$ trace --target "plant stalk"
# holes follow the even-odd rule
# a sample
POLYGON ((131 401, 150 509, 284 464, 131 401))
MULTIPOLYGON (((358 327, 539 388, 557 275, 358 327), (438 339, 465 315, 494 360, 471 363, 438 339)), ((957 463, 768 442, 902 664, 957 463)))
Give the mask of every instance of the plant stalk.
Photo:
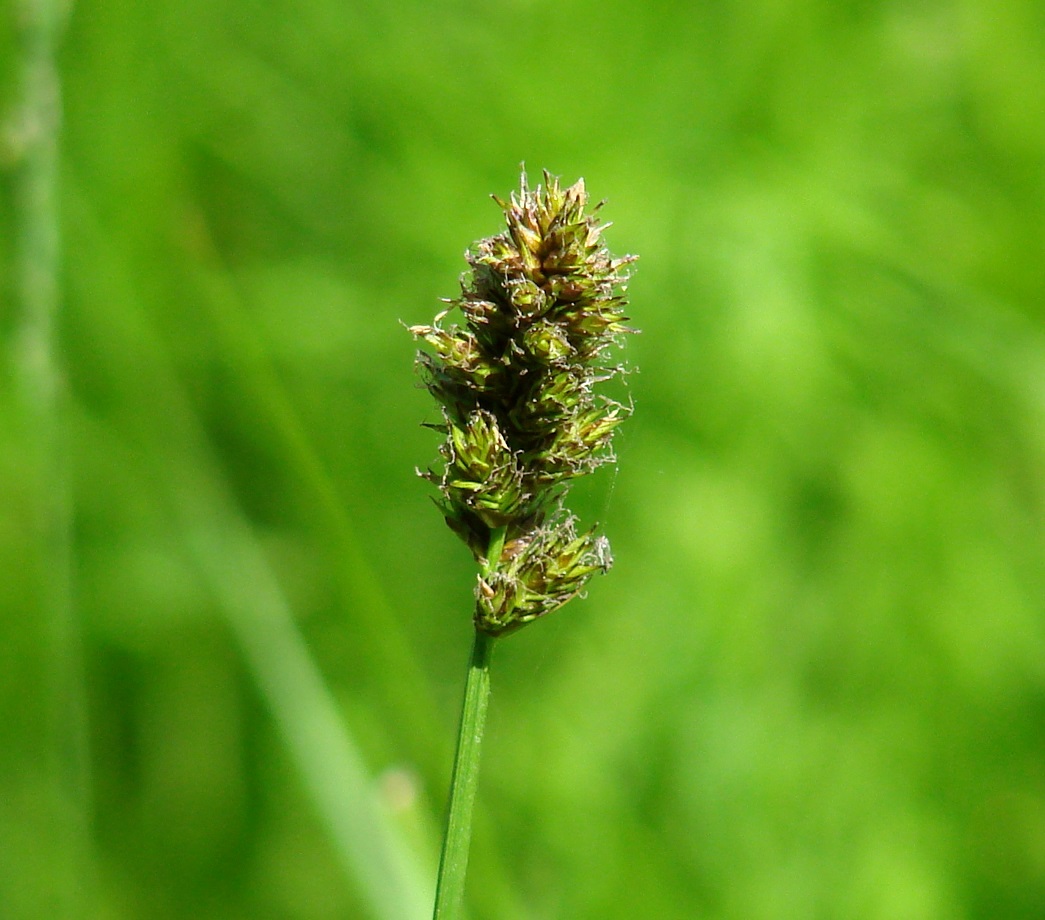
POLYGON ((49 797, 41 813, 49 829, 42 853, 52 868, 45 884, 27 883, 47 916, 57 919, 86 916, 91 893, 90 837, 91 807, 87 721, 81 627, 76 614, 72 586, 73 548, 72 494, 65 413, 67 398, 59 332, 62 263, 60 221, 60 178, 61 88, 57 47, 70 4, 58 0, 28 0, 17 5, 20 101, 9 138, 14 165, 14 231, 17 241, 14 289, 21 310, 11 343, 12 366, 25 430, 24 450, 31 468, 32 524, 24 535, 43 574, 39 586, 40 617, 27 621, 26 629, 40 629, 45 663, 42 730, 47 733, 48 760, 36 782, 47 776, 49 797))
MULTIPOLYGON (((450 788, 447 822, 439 868, 433 919, 438 920, 457 920, 461 917, 471 834, 473 809, 477 786, 481 747, 490 693, 490 664, 495 637, 476 628, 472 652, 467 674, 457 746, 450 788)), ((483 574, 488 575, 495 569, 504 545, 505 529, 499 528, 492 532, 483 574)))

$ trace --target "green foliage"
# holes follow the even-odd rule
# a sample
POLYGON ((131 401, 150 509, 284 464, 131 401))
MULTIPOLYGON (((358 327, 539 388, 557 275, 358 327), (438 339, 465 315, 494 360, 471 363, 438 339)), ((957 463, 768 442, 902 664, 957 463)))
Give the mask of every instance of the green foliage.
MULTIPOLYGON (((587 600, 499 648, 469 877, 471 916, 712 920, 1038 920, 1045 912, 1045 289, 1045 125, 1033 101, 1045 97, 1042 6, 1039 2, 630 4, 601 2, 173 3, 83 0, 74 4, 63 44, 61 404, 66 483, 50 481, 28 443, 13 353, 21 319, 14 293, 13 163, 5 146, 0 214, 0 508, 0 915, 18 920, 66 916, 145 920, 379 917, 371 880, 432 878, 465 655, 470 562, 427 504, 413 467, 432 453, 430 397, 410 387, 413 353, 399 323, 425 323, 458 276, 461 249, 490 230, 489 191, 512 186, 520 160, 574 178, 609 197, 611 250, 643 254, 629 293, 640 336, 629 339, 629 363, 641 368, 614 397, 638 408, 615 442, 620 464, 576 485, 579 516, 600 520, 615 544, 614 577, 594 580, 587 600), (75 637, 49 629, 54 560, 35 529, 40 510, 68 495, 75 637), (373 826, 332 813, 332 770, 362 782, 343 791, 373 826)), ((13 26, 0 29, 0 77, 15 73, 13 26)))

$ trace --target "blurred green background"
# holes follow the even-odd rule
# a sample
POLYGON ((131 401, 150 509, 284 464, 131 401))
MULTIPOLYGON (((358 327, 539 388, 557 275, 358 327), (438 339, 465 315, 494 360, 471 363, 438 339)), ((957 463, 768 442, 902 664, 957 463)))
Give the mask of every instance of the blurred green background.
MULTIPOLYGON (((57 52, 64 104, 60 167, 61 263, 54 399, 38 394, 19 346, 41 329, 20 295, 19 147, 7 130, 0 215, 0 918, 421 920, 431 891, 469 639, 473 566, 413 472, 435 460, 434 408, 412 373, 414 345, 401 324, 427 322, 456 289, 465 247, 502 226, 489 194, 514 189, 521 160, 606 197, 610 248, 641 255, 630 291, 637 336, 627 341, 635 414, 618 436, 619 468, 577 489, 576 510, 607 530, 618 564, 582 601, 498 646, 469 886, 473 919, 1001 920, 1045 917, 1045 6, 1037 0, 643 2, 511 0, 421 2, 76 0, 57 52)), ((32 1, 7 5, 0 45, 3 112, 19 111, 22 20, 32 1)))

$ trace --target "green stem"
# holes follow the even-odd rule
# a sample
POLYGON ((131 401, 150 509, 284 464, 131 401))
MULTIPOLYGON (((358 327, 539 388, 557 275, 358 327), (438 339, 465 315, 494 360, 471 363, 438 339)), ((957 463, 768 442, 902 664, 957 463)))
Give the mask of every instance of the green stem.
MULTIPOLYGON (((495 637, 477 629, 467 674, 457 747, 450 788, 447 824, 439 868, 433 920, 457 920, 461 917, 472 824, 473 807, 477 788, 481 746, 490 692, 490 663, 495 637)), ((492 532, 483 574, 487 575, 495 569, 504 545, 505 529, 500 528, 492 532)))
POLYGON ((500 527, 491 531, 486 561, 482 568, 483 575, 487 575, 493 572, 496 568, 502 554, 505 542, 507 527, 500 527))
POLYGON ((39 727, 48 733, 50 797, 41 813, 49 828, 42 856, 52 868, 45 883, 36 887, 34 875, 27 888, 49 918, 75 918, 90 913, 90 799, 88 740, 81 631, 74 606, 72 582, 73 558, 72 493, 65 414, 66 395, 58 326, 61 300, 60 177, 61 88, 57 47, 69 4, 51 0, 28 0, 18 5, 21 106, 13 137, 17 162, 14 228, 18 243, 16 285, 21 314, 13 343, 17 383, 26 427, 24 450, 33 473, 32 526, 24 535, 39 560, 43 576, 39 586, 41 614, 37 624, 46 649, 46 690, 41 699, 47 711, 39 727))

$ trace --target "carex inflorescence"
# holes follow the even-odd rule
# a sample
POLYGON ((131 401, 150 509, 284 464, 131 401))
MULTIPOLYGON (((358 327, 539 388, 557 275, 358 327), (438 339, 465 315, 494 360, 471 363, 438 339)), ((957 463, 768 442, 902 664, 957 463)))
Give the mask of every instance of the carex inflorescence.
POLYGON ((616 427, 631 409, 595 391, 596 385, 620 374, 623 368, 608 361, 608 352, 626 332, 626 268, 636 257, 613 258, 602 242, 604 228, 595 218, 603 203, 590 208, 583 180, 565 189, 545 171, 544 185, 530 191, 523 171, 520 190, 507 203, 494 196, 506 216, 506 231, 477 242, 465 256, 471 269, 462 276, 460 296, 430 324, 409 329, 432 348, 417 355, 424 383, 442 407, 443 423, 431 426, 444 434, 441 469, 420 473, 440 488, 438 504, 451 528, 466 542, 483 567, 476 588, 475 628, 495 636, 510 632, 555 609, 579 593, 593 573, 607 570, 612 562, 607 539, 591 530, 578 534, 575 518, 562 504, 571 481, 614 459, 610 443, 616 427), (464 323, 443 324, 447 316, 457 308, 464 323))

